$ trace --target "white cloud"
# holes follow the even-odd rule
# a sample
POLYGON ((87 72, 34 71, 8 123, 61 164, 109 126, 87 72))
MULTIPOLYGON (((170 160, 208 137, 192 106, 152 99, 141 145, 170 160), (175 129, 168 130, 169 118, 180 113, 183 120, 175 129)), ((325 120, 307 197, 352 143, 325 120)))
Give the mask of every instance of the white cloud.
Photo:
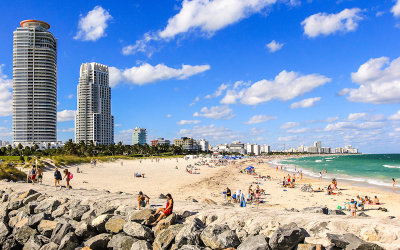
POLYGON ((226 142, 226 141, 239 139, 241 136, 238 132, 234 132, 228 128, 224 127, 216 127, 214 124, 207 126, 197 126, 197 125, 190 129, 181 129, 178 134, 178 135, 182 136, 186 136, 196 138, 203 138, 209 140, 217 141, 220 140, 226 142))
POLYGON ((204 97, 207 99, 209 99, 221 96, 224 91, 229 87, 229 84, 221 84, 215 92, 211 95, 208 95, 204 97))
POLYGON ((400 0, 397 0, 397 3, 395 4, 391 10, 391 11, 395 17, 400 17, 400 0))
POLYGON ((197 65, 193 66, 189 65, 184 65, 184 63, 180 69, 171 68, 163 64, 159 64, 155 66, 153 66, 147 63, 145 63, 137 67, 135 66, 127 69, 121 70, 114 67, 109 67, 110 81, 110 86, 114 87, 120 83, 120 82, 124 82, 137 85, 144 85, 146 84, 164 80, 175 79, 181 80, 186 79, 193 75, 201 73, 210 69, 210 65, 197 65))
POLYGON ((283 142, 288 142, 293 141, 297 139, 297 136, 288 136, 284 137, 278 137, 278 141, 283 142))
POLYGON ((358 120, 362 118, 365 118, 367 115, 367 113, 350 113, 347 119, 349 121, 353 121, 358 120))
POLYGON ((252 136, 256 136, 261 134, 265 132, 266 131, 265 129, 255 128, 251 128, 249 132, 249 135, 252 136))
POLYGON ((80 18, 78 26, 78 31, 74 39, 78 40, 89 41, 95 41, 102 37, 106 36, 105 31, 108 25, 107 22, 113 18, 109 13, 109 12, 104 9, 100 6, 96 6, 93 10, 89 11, 86 16, 80 18))
POLYGON ((122 127, 122 124, 115 124, 115 127, 122 127))
POLYGON ((196 103, 201 99, 197 96, 191 104, 188 105, 191 106, 192 106, 196 104, 196 103))
POLYGON ((153 47, 148 44, 152 41, 167 41, 173 39, 178 35, 193 32, 199 31, 200 34, 204 34, 211 37, 215 32, 263 10, 267 7, 277 2, 277 0, 183 0, 181 8, 177 14, 169 19, 168 23, 164 29, 154 32, 147 32, 141 40, 137 40, 135 44, 124 47, 123 52, 124 55, 133 54, 137 52, 142 52, 147 53, 149 49, 154 51, 153 47))
POLYGON ((298 72, 288 72, 284 70, 280 73, 272 80, 266 80, 264 79, 254 83, 248 88, 244 88, 240 90, 228 90, 225 96, 221 101, 221 103, 228 104, 232 104, 240 100, 241 103, 249 105, 255 105, 277 99, 284 101, 292 99, 298 96, 309 92, 319 86, 331 81, 331 79, 319 74, 300 75, 298 72))
POLYGON ((12 132, 6 127, 0 127, 0 137, 4 138, 2 139, 8 139, 3 137, 10 137, 12 136, 12 132))
POLYGON ((290 133, 305 133, 310 131, 312 129, 308 128, 300 128, 296 129, 289 129, 285 132, 290 133))
POLYGON ((57 121, 60 122, 73 121, 75 119, 76 111, 77 110, 62 110, 64 111, 57 112, 57 121))
POLYGON ((2 73, 2 69, 4 66, 4 64, 1 64, 0 67, 0 116, 8 116, 12 114, 12 79, 8 79, 6 75, 2 73))
POLYGON ((400 120, 400 110, 398 111, 394 114, 388 117, 389 120, 400 120))
POLYGON ((325 131, 333 131, 342 130, 353 129, 357 130, 359 129, 361 130, 376 129, 384 127, 386 125, 382 122, 365 122, 361 123, 349 122, 339 122, 337 123, 329 124, 325 127, 325 131))
POLYGON ((187 125, 198 124, 202 121, 198 120, 182 120, 176 123, 179 125, 187 125))
POLYGON ((297 122, 287 122, 285 123, 279 128, 284 129, 288 129, 299 126, 301 124, 297 122))
POLYGON ((203 107, 200 111, 201 112, 196 112, 192 115, 195 117, 203 116, 204 117, 214 119, 224 119, 228 120, 234 117, 233 110, 226 105, 221 105, 223 106, 214 106, 209 109, 207 107, 203 107))
POLYGON ((171 118, 172 116, 172 114, 167 114, 166 116, 167 118, 171 118))
POLYGON ((361 10, 358 8, 351 9, 345 9, 337 14, 319 13, 313 15, 308 17, 301 23, 304 28, 304 32, 307 36, 312 38, 316 37, 320 35, 329 35, 341 31, 345 33, 347 32, 354 31, 358 26, 358 22, 363 19, 360 14, 361 10))
POLYGON ((290 106, 290 108, 294 109, 299 108, 308 108, 313 106, 322 99, 320 98, 322 97, 314 97, 316 98, 312 98, 304 99, 298 102, 292 103, 290 106))
POLYGON ((339 117, 328 117, 326 120, 326 122, 330 123, 335 121, 339 120, 339 117))
POLYGON ((76 130, 73 128, 69 128, 65 129, 61 129, 62 134, 63 133, 68 133, 73 132, 76 130))
POLYGON ((260 115, 254 115, 256 116, 252 116, 247 122, 244 123, 247 124, 257 124, 265 122, 269 120, 277 119, 278 118, 274 116, 260 115))
POLYGON ((269 49, 271 53, 275 52, 281 49, 284 45, 285 44, 277 42, 274 40, 270 42, 271 43, 266 44, 266 47, 269 49))
POLYGON ((344 95, 348 94, 347 99, 353 102, 359 102, 379 104, 398 103, 400 102, 400 57, 390 62, 389 58, 384 57, 370 59, 359 67, 358 71, 351 74, 352 81, 360 85, 359 89, 351 89, 347 88, 342 90, 339 94, 344 95))
POLYGON ((72 99, 74 96, 75 95, 71 94, 67 96, 68 99, 72 99))

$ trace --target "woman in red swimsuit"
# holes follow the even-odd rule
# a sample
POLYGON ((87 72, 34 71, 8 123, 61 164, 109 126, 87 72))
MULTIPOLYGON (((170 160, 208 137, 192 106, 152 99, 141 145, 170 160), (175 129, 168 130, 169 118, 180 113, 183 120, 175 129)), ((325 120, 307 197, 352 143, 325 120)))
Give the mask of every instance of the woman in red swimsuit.
POLYGON ((152 215, 153 217, 157 215, 161 212, 162 212, 158 218, 152 225, 156 225, 161 219, 170 215, 173 211, 173 200, 171 194, 168 193, 166 196, 167 197, 167 201, 166 208, 160 208, 152 215))

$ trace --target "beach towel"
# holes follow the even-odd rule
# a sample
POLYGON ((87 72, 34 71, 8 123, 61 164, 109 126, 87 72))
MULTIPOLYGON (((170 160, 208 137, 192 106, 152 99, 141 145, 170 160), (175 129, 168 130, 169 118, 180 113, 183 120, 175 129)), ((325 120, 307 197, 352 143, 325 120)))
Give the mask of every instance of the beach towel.
POLYGON ((242 193, 240 200, 240 207, 246 207, 246 201, 243 194, 242 193))

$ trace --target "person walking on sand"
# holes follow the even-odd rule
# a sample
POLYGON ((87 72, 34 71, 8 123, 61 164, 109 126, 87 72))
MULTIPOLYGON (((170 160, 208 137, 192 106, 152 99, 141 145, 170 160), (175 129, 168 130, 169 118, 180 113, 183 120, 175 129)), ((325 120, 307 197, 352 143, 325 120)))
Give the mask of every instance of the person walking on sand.
POLYGON ((150 198, 141 191, 140 190, 138 197, 138 209, 139 211, 141 207, 146 207, 146 205, 149 205, 149 200, 150 198))
POLYGON ((394 178, 392 178, 392 191, 395 192, 395 185, 396 183, 394 178))
POLYGON ((227 200, 230 204, 231 202, 231 191, 227 186, 226 191, 227 200))
POLYGON ((36 180, 36 171, 35 167, 32 167, 31 172, 31 178, 32 184, 34 184, 36 180))
POLYGON ((38 177, 37 183, 40 184, 38 183, 42 184, 43 175, 43 171, 42 171, 41 167, 37 167, 37 171, 38 177))
POLYGON ((60 170, 59 172, 58 168, 55 168, 54 176, 55 182, 55 187, 57 190, 57 182, 61 189, 60 179, 61 180, 62 180, 62 176, 60 170))
POLYGON ((70 186, 70 171, 69 173, 68 169, 66 169, 62 172, 64 172, 64 179, 65 179, 67 184, 66 188, 68 189, 72 188, 70 186))
POLYGON ((166 208, 160 208, 151 216, 153 217, 157 216, 160 212, 161 213, 157 220, 153 223, 150 225, 157 225, 158 222, 163 218, 168 216, 172 214, 173 210, 173 206, 174 204, 172 196, 168 193, 166 196, 167 200, 166 208))
POLYGON ((350 206, 351 216, 356 216, 357 206, 357 202, 353 199, 351 199, 350 206))

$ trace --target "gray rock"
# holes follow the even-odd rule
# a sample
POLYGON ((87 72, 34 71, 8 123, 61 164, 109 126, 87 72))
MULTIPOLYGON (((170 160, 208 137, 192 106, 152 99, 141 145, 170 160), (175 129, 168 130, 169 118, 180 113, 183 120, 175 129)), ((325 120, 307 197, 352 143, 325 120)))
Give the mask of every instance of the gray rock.
POLYGON ((45 200, 39 203, 39 205, 35 208, 34 212, 36 213, 40 213, 45 212, 50 214, 58 208, 61 204, 62 203, 58 200, 54 199, 47 199, 49 200, 45 200))
POLYGON ((290 212, 299 212, 299 210, 294 208, 289 209, 285 208, 284 210, 290 212))
POLYGON ((28 241, 30 237, 35 235, 37 232, 36 230, 31 228, 27 226, 23 226, 23 227, 17 229, 19 230, 14 230, 14 233, 13 233, 16 240, 19 244, 23 245, 28 241))
MULTIPOLYGON (((18 199, 22 200, 32 195, 37 194, 39 193, 35 190, 31 189, 30 189, 24 193, 20 194, 18 197, 18 199)), ((40 197, 40 194, 39 195, 40 197)))
POLYGON ((51 215, 53 218, 57 218, 62 216, 68 212, 68 209, 66 205, 64 204, 62 205, 61 205, 55 210, 51 213, 51 215))
POLYGON ((36 235, 36 236, 43 244, 47 244, 50 243, 50 238, 47 237, 42 235, 36 235))
POLYGON ((71 224, 67 223, 65 224, 59 223, 54 229, 50 239, 52 240, 50 241, 57 243, 55 244, 60 244, 62 239, 63 239, 65 235, 72 231, 73 228, 72 228, 71 224))
POLYGON ((269 246, 273 249, 292 249, 299 243, 305 240, 305 234, 302 229, 299 228, 296 223, 292 222, 292 223, 279 227, 271 236, 269 242, 269 246))
POLYGON ((21 245, 19 245, 19 243, 13 238, 8 238, 2 245, 2 249, 5 250, 18 250, 22 249, 21 245))
POLYGON ((203 249, 198 246, 194 245, 185 245, 180 248, 178 249, 181 250, 199 250, 203 249))
POLYGON ((56 243, 52 242, 48 243, 44 245, 39 249, 41 250, 58 250, 58 246, 59 247, 56 243))
POLYGON ((69 212, 69 217, 73 220, 80 221, 83 214, 90 210, 90 206, 86 205, 79 205, 76 207, 72 207, 69 212))
POLYGON ((38 193, 34 193, 36 194, 33 194, 23 199, 23 204, 26 205, 32 202, 37 200, 40 196, 42 194, 38 193))
POLYGON ((51 218, 52 217, 48 214, 42 213, 38 213, 40 214, 36 214, 30 217, 29 216, 28 225, 29 226, 33 228, 37 227, 39 223, 43 220, 50 220, 51 218))
POLYGON ((385 249, 376 244, 368 242, 366 242, 355 235, 350 233, 339 235, 327 233, 327 237, 329 241, 330 241, 332 246, 343 249, 350 250, 382 250, 385 249))
POLYGON ((314 213, 328 214, 329 209, 326 207, 307 207, 302 210, 303 212, 314 213))
POLYGON ((269 249, 269 246, 265 236, 261 235, 257 235, 255 236, 250 236, 245 239, 239 246, 237 249, 238 250, 265 250, 269 249))
POLYGON ((157 236, 158 234, 158 233, 165 229, 166 229, 170 226, 176 224, 177 218, 176 214, 174 213, 172 213, 172 214, 165 218, 159 221, 155 227, 154 229, 153 227, 154 235, 157 236))
POLYGON ((153 250, 161 250, 170 249, 170 247, 175 238, 178 233, 178 232, 185 226, 180 224, 178 225, 173 225, 164 230, 163 230, 158 234, 153 243, 153 250))
POLYGON ((109 234, 108 234, 102 233, 104 234, 100 234, 93 237, 84 242, 84 246, 86 246, 90 248, 90 249, 99 250, 107 249, 107 246, 112 236, 109 234))
POLYGON ((141 240, 137 241, 132 244, 131 250, 151 250, 153 249, 151 245, 147 241, 141 240))
POLYGON ((37 229, 41 235, 45 236, 46 237, 51 237, 52 234, 54 229, 56 228, 59 223, 55 221, 47 220, 42 220, 37 227, 37 229))
POLYGON ((88 211, 82 215, 81 220, 82 221, 86 221, 88 222, 94 219, 95 217, 96 219, 96 214, 95 210, 90 210, 88 211))
POLYGON ((97 229, 99 233, 104 233, 106 232, 105 225, 107 222, 112 216, 113 215, 107 214, 103 214, 97 217, 93 220, 92 219, 91 225, 97 229))
POLYGON ((203 231, 200 236, 204 244, 209 247, 215 249, 221 249, 232 247, 236 248, 240 243, 240 242, 237 236, 234 231, 229 228, 229 226, 225 225, 208 225, 203 231))
POLYGON ((96 215, 97 216, 104 214, 113 214, 114 212, 118 207, 113 205, 103 204, 104 203, 100 204, 97 204, 97 208, 95 209, 96 215))
POLYGON ((139 223, 147 220, 151 217, 154 212, 153 210, 149 209, 144 209, 140 210, 133 210, 128 213, 128 219, 131 221, 139 222, 139 223))
POLYGON ((10 233, 11 232, 9 228, 4 222, 0 221, 0 244, 5 240, 10 233))
POLYGON ((128 222, 124 224, 123 229, 123 230, 126 234, 138 239, 141 239, 149 241, 153 241, 154 237, 153 236, 153 232, 148 228, 142 225, 135 222, 128 222))
POLYGON ((61 241, 59 246, 58 250, 73 250, 80 245, 79 241, 75 233, 71 232, 67 234, 66 234, 61 241))
POLYGON ((118 233, 122 232, 123 228, 123 226, 126 222, 122 217, 118 216, 114 216, 108 220, 105 225, 105 229, 107 233, 117 234, 118 233))
POLYGON ((91 225, 84 221, 81 221, 77 226, 75 230, 76 235, 80 238, 84 240, 88 239, 95 236, 97 234, 95 228, 91 226, 91 225))
POLYGON ((35 201, 31 201, 33 202, 29 202, 26 206, 25 204, 24 211, 28 214, 32 215, 34 214, 34 210, 38 205, 39 203, 35 201))
POLYGON ((346 213, 345 213, 341 210, 329 210, 328 213, 330 215, 346 215, 346 213))
POLYGON ((112 237, 108 244, 108 248, 110 248, 114 250, 130 250, 132 246, 133 243, 137 241, 137 239, 134 239, 134 238, 121 233, 119 234, 117 234, 112 237))
POLYGON ((357 214, 357 216, 364 217, 371 217, 364 212, 361 212, 357 214))
POLYGON ((159 196, 159 199, 166 199, 166 196, 165 195, 161 193, 159 196))
POLYGON ((205 226, 200 219, 196 218, 194 218, 194 219, 185 225, 182 230, 180 230, 175 239, 175 243, 178 248, 179 248, 185 245, 200 245, 201 240, 200 239, 200 235, 205 226))
POLYGON ((24 205, 22 201, 23 200, 13 200, 15 201, 10 201, 8 204, 8 210, 16 210, 20 208, 24 205))
POLYGON ((42 247, 42 243, 39 238, 35 235, 36 236, 31 236, 28 241, 24 244, 23 250, 38 250, 42 247))
POLYGON ((5 202, 8 201, 9 197, 9 195, 10 194, 4 193, 1 198, 1 202, 5 202))

